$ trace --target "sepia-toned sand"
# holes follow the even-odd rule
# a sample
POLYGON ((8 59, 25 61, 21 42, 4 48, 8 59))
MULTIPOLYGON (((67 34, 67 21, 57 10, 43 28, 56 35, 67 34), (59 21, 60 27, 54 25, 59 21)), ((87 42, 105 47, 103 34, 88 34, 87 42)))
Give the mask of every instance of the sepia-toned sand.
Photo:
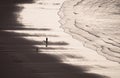
POLYGON ((64 31, 60 26, 58 13, 62 4, 65 1, 61 0, 50 0, 52 1, 46 0, 41 0, 34 3, 29 3, 21 4, 14 6, 13 5, 0 5, 0 9, 1 7, 3 10, 3 6, 4 6, 4 11, 0 12, 0 16, 5 14, 7 16, 1 16, 5 19, 0 19, 3 23, 0 23, 0 78, 119 78, 120 67, 119 63, 108 60, 103 56, 100 55, 95 51, 91 49, 84 47, 85 46, 81 42, 77 40, 72 38, 72 36, 64 32, 64 31), (47 48, 45 45, 45 41, 47 37, 48 39, 48 44, 47 48), (11 16, 11 19, 8 19, 8 16, 11 16))

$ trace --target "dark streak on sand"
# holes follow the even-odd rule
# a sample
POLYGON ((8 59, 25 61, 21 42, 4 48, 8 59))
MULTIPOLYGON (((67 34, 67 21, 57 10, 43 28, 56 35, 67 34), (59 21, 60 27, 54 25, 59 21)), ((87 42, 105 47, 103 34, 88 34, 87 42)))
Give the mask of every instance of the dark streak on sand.
POLYGON ((38 31, 36 30, 43 31, 50 31, 50 29, 46 28, 0 28, 2 30, 35 30, 38 31))
MULTIPOLYGON (((9 36, 9 38, 17 38, 26 36, 27 38, 27 36, 36 37, 41 37, 47 35, 45 36, 54 37, 58 37, 58 35, 54 35, 50 34, 52 35, 48 34, 49 35, 44 34, 40 33, 42 34, 33 34, 21 33, 11 33, 5 32, 1 32, 0 35, 1 36, 5 38, 9 36), (4 36, 4 34, 5 34, 5 35, 4 36)), ((3 30, 2 29, 2 31, 3 31, 3 30)))

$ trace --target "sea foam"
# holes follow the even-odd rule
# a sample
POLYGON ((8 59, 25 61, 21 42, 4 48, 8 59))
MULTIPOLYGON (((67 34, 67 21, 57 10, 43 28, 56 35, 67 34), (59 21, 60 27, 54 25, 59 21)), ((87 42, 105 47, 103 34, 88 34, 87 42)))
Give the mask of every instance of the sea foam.
POLYGON ((68 0, 64 2, 60 10, 59 15, 61 19, 60 21, 61 25, 61 26, 65 31, 67 33, 71 34, 73 38, 75 38, 80 41, 83 42, 84 46, 85 46, 92 49, 97 51, 97 52, 105 57, 110 60, 115 61, 120 63, 120 0, 68 0))

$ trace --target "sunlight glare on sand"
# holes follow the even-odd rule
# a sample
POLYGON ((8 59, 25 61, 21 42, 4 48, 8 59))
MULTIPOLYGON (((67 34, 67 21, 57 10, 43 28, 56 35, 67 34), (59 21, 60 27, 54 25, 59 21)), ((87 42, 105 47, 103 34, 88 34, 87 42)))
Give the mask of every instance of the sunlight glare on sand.
POLYGON ((18 21, 24 24, 26 24, 26 27, 35 27, 40 28, 38 27, 45 26, 43 27, 48 26, 52 26, 61 25, 58 23, 59 17, 57 14, 58 11, 63 1, 64 0, 58 0, 60 1, 54 0, 51 1, 47 0, 37 0, 36 3, 32 4, 24 4, 20 5, 20 4, 17 6, 21 6, 25 8, 20 12, 19 16, 18 21), (55 3, 59 5, 54 5, 55 3), (39 4, 39 3, 43 3, 43 4, 39 4), (45 2, 47 4, 44 4, 45 2), (48 7, 50 8, 45 8, 48 7))
POLYGON ((41 26, 52 25, 56 24, 53 22, 59 18, 55 17, 56 15, 57 10, 56 12, 56 10, 52 10, 54 12, 51 12, 51 9, 49 12, 49 10, 45 10, 39 9, 39 10, 35 8, 31 9, 27 8, 23 10, 22 11, 20 14, 21 18, 21 22, 25 24, 28 24, 29 26, 29 24, 33 26, 31 27, 38 27, 39 28, 41 26), (47 13, 49 14, 46 14, 47 13))

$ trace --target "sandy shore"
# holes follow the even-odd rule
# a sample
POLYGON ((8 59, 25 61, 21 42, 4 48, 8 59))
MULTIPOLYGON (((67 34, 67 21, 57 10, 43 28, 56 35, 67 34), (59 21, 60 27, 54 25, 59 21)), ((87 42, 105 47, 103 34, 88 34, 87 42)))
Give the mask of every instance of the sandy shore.
MULTIPOLYGON (((60 28, 59 29, 60 25, 58 21, 60 19, 57 13, 59 10, 59 8, 55 8, 55 6, 49 7, 52 9, 40 9, 37 4, 28 4, 20 5, 18 6, 20 7, 24 7, 24 9, 23 9, 18 12, 18 10, 12 12, 12 11, 5 13, 11 13, 16 12, 21 16, 17 18, 13 17, 15 20, 10 21, 8 24, 9 26, 4 25, 7 25, 4 21, 3 25, 6 26, 1 28, 0 32, 0 61, 1 63, 0 68, 1 78, 9 78, 7 77, 16 78, 110 78, 108 77, 115 78, 119 78, 120 66, 117 62, 113 62, 108 60, 102 56, 100 56, 97 52, 84 47, 82 43, 74 39, 69 35, 63 31, 64 30, 60 28), (45 45, 44 41, 47 36, 48 40, 48 47, 45 47, 45 45), (19 19, 19 24, 16 20, 19 19), (21 20, 18 18, 22 18, 22 20, 21 20), (11 25, 13 27, 9 27, 11 25), (35 49, 39 49, 38 51, 35 49), (19 26, 22 25, 21 27, 19 26)), ((56 7, 60 7, 62 5, 60 5, 56 7)), ((6 20, 7 22, 7 18, 4 17, 6 20)), ((10 6, 5 6, 8 7, 10 6)), ((11 10, 13 9, 12 7, 11 10)))

